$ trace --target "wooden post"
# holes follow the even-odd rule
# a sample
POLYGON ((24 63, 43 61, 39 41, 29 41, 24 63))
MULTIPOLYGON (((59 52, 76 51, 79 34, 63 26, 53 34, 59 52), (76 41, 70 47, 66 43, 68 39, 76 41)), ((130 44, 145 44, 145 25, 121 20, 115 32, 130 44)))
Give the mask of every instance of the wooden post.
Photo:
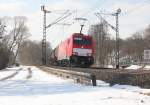
POLYGON ((92 85, 95 86, 97 86, 96 80, 96 76, 93 74, 91 74, 92 85))

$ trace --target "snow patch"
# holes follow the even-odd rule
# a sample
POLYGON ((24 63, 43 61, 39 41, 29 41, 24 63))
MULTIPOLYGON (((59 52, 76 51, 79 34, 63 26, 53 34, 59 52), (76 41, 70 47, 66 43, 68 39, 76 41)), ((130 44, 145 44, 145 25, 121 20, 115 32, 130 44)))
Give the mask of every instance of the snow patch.
POLYGON ((146 70, 150 70, 150 65, 147 65, 142 69, 146 70))
POLYGON ((142 68, 142 66, 136 65, 132 65, 124 69, 131 69, 136 70, 142 68))

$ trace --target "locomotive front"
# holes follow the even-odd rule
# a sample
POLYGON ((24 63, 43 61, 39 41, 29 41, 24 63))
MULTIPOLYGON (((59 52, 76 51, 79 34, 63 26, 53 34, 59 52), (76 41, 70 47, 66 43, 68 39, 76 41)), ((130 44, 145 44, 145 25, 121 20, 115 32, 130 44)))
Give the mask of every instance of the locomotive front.
POLYGON ((73 64, 77 66, 87 67, 91 66, 94 62, 94 60, 93 56, 94 50, 93 41, 91 36, 86 36, 82 34, 74 34, 72 38, 72 44, 73 42, 72 51, 72 57, 71 55, 70 60, 71 64, 73 64))

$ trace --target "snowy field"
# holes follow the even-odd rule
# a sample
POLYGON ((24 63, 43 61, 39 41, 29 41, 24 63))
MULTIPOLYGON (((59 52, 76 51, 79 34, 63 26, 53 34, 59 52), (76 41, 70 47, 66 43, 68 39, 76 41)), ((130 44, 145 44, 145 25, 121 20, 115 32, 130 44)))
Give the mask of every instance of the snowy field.
POLYGON ((47 74, 34 67, 20 66, 22 67, 16 68, 10 68, 6 70, 0 71, 0 105, 150 105, 150 96, 144 94, 150 93, 150 89, 142 89, 138 87, 123 85, 116 85, 112 87, 110 87, 107 83, 100 81, 98 81, 98 86, 94 87, 92 86, 86 86, 78 84, 73 83, 73 80, 64 80, 60 78, 53 75, 47 74))

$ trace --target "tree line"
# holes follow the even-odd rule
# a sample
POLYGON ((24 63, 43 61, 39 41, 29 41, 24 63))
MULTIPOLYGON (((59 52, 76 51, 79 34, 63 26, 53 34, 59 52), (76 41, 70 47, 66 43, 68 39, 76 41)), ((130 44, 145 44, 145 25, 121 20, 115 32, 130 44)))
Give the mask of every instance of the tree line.
MULTIPOLYGON (((19 55, 19 59, 21 63, 21 64, 28 65, 41 65, 43 64, 42 55, 42 41, 36 41, 27 40, 23 41, 22 47, 21 47, 19 55)), ((46 55, 47 53, 46 57, 47 65, 49 65, 50 61, 50 57, 52 49, 51 46, 51 44, 47 42, 46 45, 46 53, 47 51, 46 55)))
MULTIPOLYGON (((92 35, 95 42, 95 56, 94 54, 95 61, 95 65, 101 67, 107 67, 107 65, 115 65, 115 46, 115 38, 112 38, 110 34, 108 32, 108 27, 106 23, 104 22, 98 24, 90 26, 89 33, 91 35, 92 35)), ((124 58, 128 58, 128 62, 131 64, 132 63, 137 63, 144 62, 144 57, 143 59, 144 54, 144 50, 149 50, 150 48, 150 24, 147 28, 141 31, 138 31, 134 33, 129 37, 125 39, 119 39, 119 47, 120 63, 123 59, 124 58)))
MULTIPOLYGON (((27 18, 23 16, 16 16, 14 17, 6 17, 0 18, 0 69, 2 69, 6 67, 7 66, 12 65, 18 62, 24 65, 41 65, 42 63, 42 41, 32 41, 27 38, 31 35, 28 28, 26 24, 27 22, 27 18)), ((91 35, 92 35, 95 42, 95 52, 94 56, 95 60, 95 65, 101 67, 105 67, 108 65, 115 65, 115 38, 112 38, 110 34, 108 32, 108 26, 103 22, 101 23, 90 26, 89 33, 91 35)), ((119 39, 119 44, 120 60, 122 60, 122 58, 129 58, 130 62, 144 62, 143 55, 144 50, 150 49, 150 26, 147 27, 147 28, 141 31, 136 32, 126 39, 119 39)), ((47 60, 49 64, 50 58, 50 54, 52 50, 50 43, 47 42, 47 60)))
POLYGON ((26 24, 27 18, 22 16, 16 16, 14 17, 4 17, 0 19, 0 27, 1 25, 0 29, 1 35, 0 41, 1 39, 0 46, 0 69, 1 69, 9 65, 12 65, 15 61, 17 58, 18 53, 21 46, 23 40, 27 38, 29 34, 28 32, 29 32, 27 27, 26 24))
MULTIPOLYGON (((37 65, 42 64, 42 45, 41 41, 32 41, 28 39, 31 34, 30 33, 28 28, 26 24, 27 22, 27 18, 23 16, 17 16, 13 17, 6 17, 0 18, 0 69, 2 69, 8 66, 15 65, 13 64, 20 63, 24 65, 37 65)), ((47 53, 47 57, 49 57, 48 55, 50 55, 51 49, 50 43, 47 43, 47 53)))

